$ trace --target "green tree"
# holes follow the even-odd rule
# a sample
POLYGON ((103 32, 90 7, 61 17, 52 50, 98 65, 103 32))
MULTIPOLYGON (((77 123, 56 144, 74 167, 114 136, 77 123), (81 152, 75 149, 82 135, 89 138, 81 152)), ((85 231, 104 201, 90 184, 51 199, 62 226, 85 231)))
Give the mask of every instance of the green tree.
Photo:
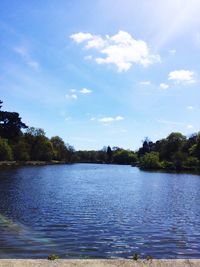
POLYGON ((113 162, 119 164, 128 164, 135 165, 136 161, 137 161, 137 157, 135 153, 131 151, 122 149, 118 149, 113 152, 113 162))
POLYGON ((110 146, 108 146, 107 149, 106 153, 107 157, 107 162, 110 163, 111 163, 112 159, 112 150, 110 146))
POLYGON ((27 132, 24 134, 24 138, 26 141, 30 146, 30 159, 32 160, 36 160, 47 161, 52 160, 53 156, 53 148, 52 144, 49 139, 45 136, 45 133, 43 129, 31 127, 32 128, 28 128, 27 132))
POLYGON ((144 169, 157 169, 162 168, 162 165, 159 158, 159 153, 157 152, 149 152, 151 153, 147 153, 141 158, 140 159, 140 167, 144 169))
POLYGON ((26 161, 30 160, 30 147, 22 138, 17 144, 13 145, 13 149, 14 159, 20 161, 26 161))
MULTIPOLYGON (((16 140, 22 133, 22 129, 26 129, 28 127, 22 121, 18 113, 14 112, 0 111, 0 137, 10 140, 16 140)), ((0 108, 1 110, 2 104, 4 102, 0 101, 0 108)))
POLYGON ((59 136, 55 136, 51 138, 50 141, 52 143, 54 155, 54 159, 57 160, 62 161, 60 160, 65 160, 67 156, 68 151, 66 146, 63 140, 59 136))
POLYGON ((0 161, 8 160, 12 160, 13 159, 12 150, 8 143, 8 141, 4 139, 0 138, 0 161))

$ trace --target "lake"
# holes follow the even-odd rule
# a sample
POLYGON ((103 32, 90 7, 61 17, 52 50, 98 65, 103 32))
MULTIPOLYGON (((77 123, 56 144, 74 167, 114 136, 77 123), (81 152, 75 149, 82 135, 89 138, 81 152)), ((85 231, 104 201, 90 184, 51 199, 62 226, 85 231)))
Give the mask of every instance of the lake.
POLYGON ((150 255, 156 258, 200 258, 200 176, 189 174, 177 174, 140 171, 137 167, 114 165, 80 164, 72 165, 57 165, 33 167, 22 167, 0 170, 0 258, 45 258, 50 254, 57 254, 62 258, 130 258, 135 252, 144 257, 150 255))

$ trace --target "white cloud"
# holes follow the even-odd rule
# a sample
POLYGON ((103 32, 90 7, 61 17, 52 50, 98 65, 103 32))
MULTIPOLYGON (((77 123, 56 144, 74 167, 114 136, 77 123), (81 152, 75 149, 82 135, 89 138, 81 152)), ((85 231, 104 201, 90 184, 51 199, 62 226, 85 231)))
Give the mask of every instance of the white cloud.
POLYGON ((190 110, 194 110, 194 107, 192 106, 187 106, 187 109, 190 110))
POLYGON ((17 46, 19 47, 15 47, 13 48, 16 53, 21 56, 27 65, 32 68, 32 69, 37 71, 39 68, 39 63, 35 60, 33 60, 30 54, 27 49, 23 46, 17 46))
POLYGON ((71 97, 71 98, 76 99, 77 99, 77 95, 76 94, 72 94, 71 97))
POLYGON ((141 81, 140 84, 143 85, 151 85, 151 82, 149 81, 141 81))
POLYGON ((124 117, 120 116, 118 116, 114 118, 116 119, 114 120, 119 121, 124 120, 124 117))
POLYGON ((122 116, 117 116, 115 117, 104 117, 99 119, 100 122, 109 123, 111 122, 124 120, 124 117, 122 116))
POLYGON ((89 33, 84 33, 81 32, 74 34, 69 37, 72 38, 75 42, 80 43, 84 41, 89 40, 93 37, 93 35, 89 33))
POLYGON ((176 51, 175 49, 171 49, 170 51, 169 49, 169 53, 173 55, 177 52, 176 51))
POLYGON ((92 92, 92 90, 86 88, 82 88, 80 91, 80 93, 84 94, 88 94, 92 92))
POLYGON ((78 98, 76 94, 67 94, 64 96, 68 99, 77 99, 78 98))
POLYGON ((160 83, 160 88, 163 89, 168 89, 169 87, 169 85, 165 83, 160 83))
POLYGON ((141 40, 137 40, 132 37, 128 32, 123 31, 119 31, 116 35, 111 36, 107 35, 104 37, 99 36, 88 33, 77 33, 70 36, 70 38, 74 40, 77 44, 84 42, 85 49, 96 49, 104 57, 96 57, 95 60, 98 64, 115 64, 119 72, 127 71, 133 66, 131 65, 137 64, 141 65, 145 67, 149 65, 160 61, 160 55, 155 55, 150 53, 147 43, 141 40))
POLYGON ((87 60, 91 60, 93 58, 92 55, 87 55, 89 56, 85 56, 84 59, 87 60))
POLYGON ((175 82, 176 83, 184 83, 186 84, 191 83, 195 83, 194 72, 187 70, 174 70, 176 71, 171 71, 168 76, 168 80, 171 80, 175 82))
POLYGON ((71 117, 67 117, 66 116, 65 121, 67 121, 71 120, 71 117))
POLYGON ((97 118, 93 117, 89 119, 92 121, 95 121, 96 119, 97 118))
POLYGON ((68 94, 67 94, 64 96, 68 99, 77 99, 78 97, 78 93, 81 94, 89 94, 93 91, 86 88, 83 88, 79 90, 77 89, 70 89, 68 94))
POLYGON ((194 127, 194 126, 189 124, 188 126, 187 124, 187 129, 193 129, 194 127))

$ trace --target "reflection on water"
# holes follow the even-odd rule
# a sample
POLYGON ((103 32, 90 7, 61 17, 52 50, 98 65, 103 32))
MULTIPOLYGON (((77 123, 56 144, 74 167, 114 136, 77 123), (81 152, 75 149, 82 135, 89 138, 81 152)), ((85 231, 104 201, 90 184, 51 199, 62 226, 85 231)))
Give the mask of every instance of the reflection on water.
POLYGON ((200 199, 199 195, 200 189, 200 176, 187 174, 148 173, 129 166, 80 164, 69 165, 30 167, 22 167, 0 171, 0 258, 44 258, 53 253, 63 258, 82 258, 86 257, 97 258, 131 257, 135 253, 145 256, 150 254, 155 258, 200 258, 200 199))

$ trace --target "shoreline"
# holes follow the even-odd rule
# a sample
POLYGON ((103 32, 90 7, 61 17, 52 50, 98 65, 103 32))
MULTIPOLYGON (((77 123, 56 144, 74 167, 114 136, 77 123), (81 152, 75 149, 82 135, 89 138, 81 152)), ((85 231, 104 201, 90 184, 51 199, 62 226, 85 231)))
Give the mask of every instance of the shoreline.
POLYGON ((39 166, 58 165, 62 165, 67 164, 65 165, 74 164, 95 164, 102 165, 100 164, 113 165, 128 165, 132 167, 136 167, 141 170, 139 171, 150 172, 171 173, 182 174, 193 174, 200 175, 200 169, 194 169, 196 170, 191 169, 173 170, 175 169, 164 168, 150 169, 142 168, 138 165, 124 164, 104 163, 100 162, 70 162, 51 160, 53 161, 0 161, 0 169, 3 168, 7 167, 34 166, 39 166))
POLYGON ((26 166, 41 166, 50 165, 54 165, 69 164, 69 163, 62 161, 0 161, 0 167, 9 167, 26 166))
POLYGON ((29 260, 13 259, 0 259, 0 267, 47 267, 51 266, 60 267, 71 267, 69 266, 78 267, 109 267, 107 266, 116 267, 140 267, 144 266, 159 267, 187 267, 191 266, 195 267, 200 266, 200 259, 188 259, 166 260, 168 259, 162 260, 140 260, 136 261, 132 260, 125 260, 121 259, 117 260, 113 259, 109 260, 105 259, 101 260, 96 259, 92 260, 57 260, 53 261, 40 259, 35 260, 27 259, 29 260))

